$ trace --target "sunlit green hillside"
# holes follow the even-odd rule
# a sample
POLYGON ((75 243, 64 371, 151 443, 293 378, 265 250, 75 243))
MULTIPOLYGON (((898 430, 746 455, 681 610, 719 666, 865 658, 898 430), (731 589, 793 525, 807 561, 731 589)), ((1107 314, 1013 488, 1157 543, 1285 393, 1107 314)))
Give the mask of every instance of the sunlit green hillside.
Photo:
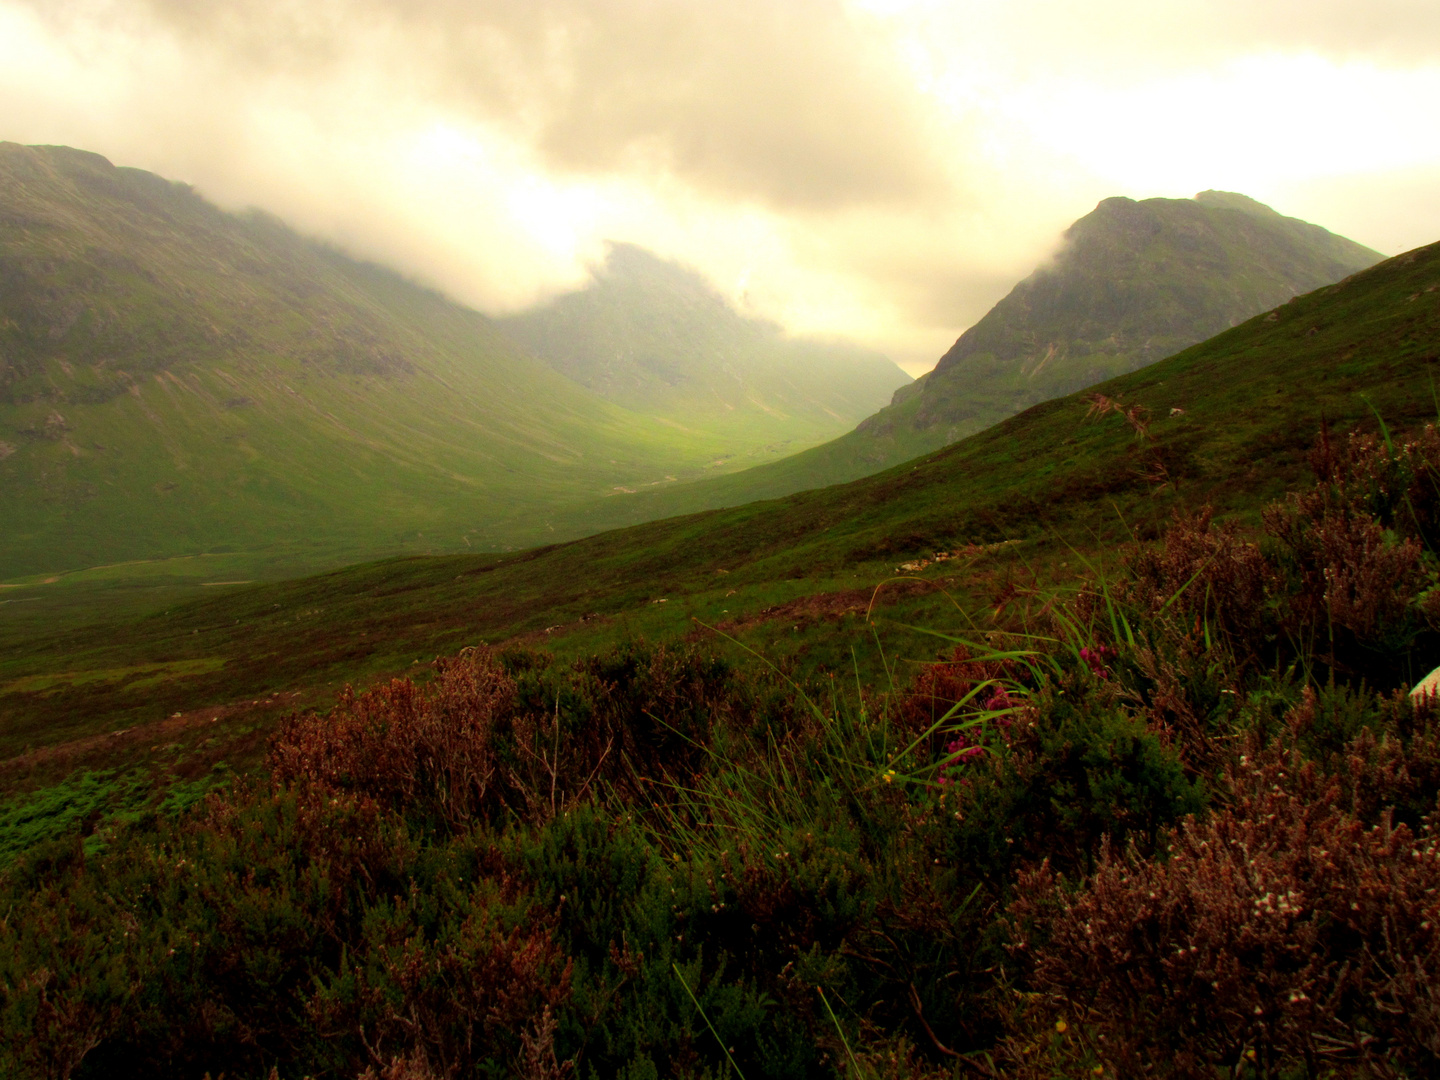
POLYGON ((619 525, 718 506, 728 506, 852 480, 925 454, 990 426, 1027 407, 1140 368, 1234 326, 1295 296, 1333 282, 1380 261, 1381 255, 1315 225, 1281 215, 1246 196, 1208 190, 1190 200, 1109 198, 1067 230, 1064 246, 1052 262, 1036 270, 955 343, 930 374, 896 392, 893 402, 841 438, 745 472, 622 500, 597 511, 608 524, 619 525))
MULTIPOLYGON (((1391 259, 1340 284, 1310 293, 1151 367, 1105 383, 1098 390, 1149 413, 1149 440, 1114 414, 1091 420, 1083 394, 1047 402, 932 455, 864 480, 730 509, 679 517, 512 555, 402 559, 277 584, 226 587, 214 598, 137 620, 52 635, 37 634, 29 616, 66 588, 64 581, 12 590, 0 612, 6 647, 0 677, 0 730, 11 749, 158 719, 173 712, 370 677, 471 644, 525 635, 575 651, 633 634, 662 638, 691 630, 692 622, 784 618, 778 651, 815 647, 834 629, 814 613, 864 610, 875 583, 894 580, 900 563, 975 544, 987 549, 986 559, 1069 559, 1068 548, 1105 552, 1136 535, 1153 535, 1175 510, 1205 504, 1253 521, 1261 507, 1308 477, 1305 455, 1325 420, 1338 430, 1384 420, 1397 431, 1436 418, 1435 376, 1440 360, 1440 244, 1391 259)), ((955 575, 957 564, 945 561, 924 574, 955 575)))
MULTIPOLYGON (((173 566, 177 578, 234 579, 269 577, 399 552, 508 548, 551 537, 548 508, 771 459, 795 448, 771 432, 719 434, 681 427, 617 407, 523 354, 484 317, 386 271, 310 242, 264 214, 226 214, 186 187, 67 148, 0 145, 0 562, 0 580, 136 560, 191 559, 173 566)), ((582 512, 568 535, 586 529, 582 512)))

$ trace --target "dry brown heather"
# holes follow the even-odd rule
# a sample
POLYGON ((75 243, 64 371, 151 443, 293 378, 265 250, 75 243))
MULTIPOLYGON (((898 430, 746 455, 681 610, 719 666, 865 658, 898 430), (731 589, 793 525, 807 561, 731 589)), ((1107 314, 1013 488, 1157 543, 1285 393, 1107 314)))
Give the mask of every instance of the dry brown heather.
POLYGON ((1440 712, 1406 690, 1439 653, 1440 436, 1429 426, 1403 438, 1321 435, 1311 456, 1316 481, 1266 512, 1263 536, 1213 523, 1210 513, 1178 517, 1157 545, 1132 549, 1122 573, 1064 596, 1009 588, 996 621, 897 691, 812 696, 777 675, 737 667, 699 648, 627 647, 565 667, 534 651, 477 649, 440 661, 428 685, 398 680, 340 698, 330 713, 294 715, 271 740, 267 779, 238 784, 187 815, 154 815, 91 837, 37 845, 0 877, 0 1066, 7 1075, 57 1077, 324 1076, 402 1080, 495 1076, 996 1077, 1430 1077, 1440 1065, 1436 930, 1440 930, 1440 712))

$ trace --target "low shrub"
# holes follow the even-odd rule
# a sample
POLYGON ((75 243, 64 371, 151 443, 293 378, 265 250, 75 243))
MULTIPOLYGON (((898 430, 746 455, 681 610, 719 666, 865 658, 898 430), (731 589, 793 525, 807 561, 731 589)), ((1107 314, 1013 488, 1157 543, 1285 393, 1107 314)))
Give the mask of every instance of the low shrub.
MULTIPOLYGON (((1097 1055, 1118 1073, 1213 1077, 1217 1068, 1235 1074, 1248 1067, 1260 1076, 1317 1075, 1328 1069, 1351 1066, 1429 1076, 1440 1064, 1440 1014, 1435 1008, 1440 941, 1440 852, 1434 835, 1435 813, 1428 814, 1416 833, 1385 809, 1369 825, 1354 813, 1343 784, 1283 743, 1241 758, 1228 775, 1228 805, 1207 819, 1188 819, 1159 859, 1104 843, 1096 870, 1075 889, 1047 864, 1021 874, 1010 914, 1015 930, 1014 951, 1025 959, 1033 986, 1091 1033, 1097 1055)), ((1359 744, 1351 761, 1377 760, 1359 744)))
POLYGON ((73 836, 32 845, 0 877, 0 1076, 434 1078, 956 1076, 1432 1076, 1440 1065, 1440 1010, 1435 993, 1440 755, 1436 702, 1407 695, 1411 673, 1438 658, 1433 622, 1440 438, 1429 429, 1412 439, 1317 443, 1315 488, 1270 511, 1260 539, 1205 512, 1177 517, 1156 547, 1131 552, 1117 581, 1093 580, 1069 599, 1041 595, 1028 626, 1018 591, 1003 617, 898 690, 816 701, 781 676, 742 669, 699 649, 632 644, 566 667, 543 654, 475 649, 439 662, 428 685, 399 680, 339 698, 330 715, 292 717, 271 743, 268 777, 212 793, 187 812, 150 814, 100 847, 73 836))

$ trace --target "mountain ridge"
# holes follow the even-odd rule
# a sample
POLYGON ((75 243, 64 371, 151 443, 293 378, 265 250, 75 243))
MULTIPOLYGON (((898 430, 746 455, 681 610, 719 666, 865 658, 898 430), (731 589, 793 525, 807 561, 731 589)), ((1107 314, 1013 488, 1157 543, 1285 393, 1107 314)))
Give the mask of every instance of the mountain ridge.
MULTIPOLYGON (((293 573, 405 551, 515 548, 552 537, 549 509, 773 459, 794 444, 774 432, 717 434, 624 409, 577 385, 519 350, 488 318, 386 269, 305 238, 265 212, 227 213, 184 185, 68 147, 28 147, 0 144, 0 516, 0 579, 135 560, 230 552, 238 578, 293 573)), ((586 531, 583 509, 573 528, 586 531)))
POLYGON ((747 470, 634 496, 596 510, 596 519, 612 527, 715 507, 733 506, 854 480, 919 457, 999 422, 1027 406, 1144 366, 1248 319, 1301 292, 1327 285, 1383 257, 1319 226, 1285 216, 1243 194, 1207 191, 1190 200, 1108 198, 1066 230, 1072 252, 1079 246, 1083 264, 1077 287, 1065 293, 1064 250, 1019 283, 976 324, 964 332, 932 371, 897 391, 888 405, 836 440, 747 470), (1087 325, 1075 311, 1092 306, 1107 316, 1089 322, 1104 329, 1075 339, 1091 344, 1135 332, 1123 323, 1126 306, 1136 307, 1140 324, 1169 330, 1143 338, 1138 349, 1062 356, 1025 321, 1062 316, 1073 327, 1087 325), (1229 268, 1201 289, 1187 289, 1184 259, 1229 268), (1112 261, 1130 269, 1112 284, 1105 276, 1112 261), (1151 265, 1160 267, 1152 282, 1140 273, 1151 265), (1270 249, 1291 252, 1280 260, 1270 249), (1154 251, 1136 241, 1147 236, 1154 251), (1331 258, 1332 246, 1346 257, 1331 258))
POLYGON ((912 426, 919 430, 986 417, 1007 406, 1011 411, 1145 366, 1302 293, 1329 284, 1383 259, 1382 255, 1310 223, 1283 215, 1245 195, 1211 190, 1187 200, 1107 198, 1063 233, 1064 246, 955 341, 924 382, 912 426), (964 399, 987 394, 1013 396, 985 412, 964 399), (1009 377, 1009 386, 993 386, 1009 377))

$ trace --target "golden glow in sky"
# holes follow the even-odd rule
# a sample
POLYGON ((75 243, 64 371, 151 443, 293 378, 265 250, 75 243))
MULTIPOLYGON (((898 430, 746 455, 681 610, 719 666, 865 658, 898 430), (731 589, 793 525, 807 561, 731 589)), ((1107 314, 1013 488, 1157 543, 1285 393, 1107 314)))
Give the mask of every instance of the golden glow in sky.
POLYGON ((1184 197, 1206 188, 1237 190, 1390 254, 1440 237, 1440 4, 1412 0, 1224 2, 869 0, 528 0, 229 0, 0 0, 0 139, 74 145, 193 184, 224 206, 257 205, 361 255, 386 261, 489 312, 509 311, 581 282, 608 238, 632 241, 698 267, 742 306, 800 331, 843 334, 880 347, 916 372, 927 368, 960 332, 1052 250, 1062 229, 1108 195, 1184 197))

